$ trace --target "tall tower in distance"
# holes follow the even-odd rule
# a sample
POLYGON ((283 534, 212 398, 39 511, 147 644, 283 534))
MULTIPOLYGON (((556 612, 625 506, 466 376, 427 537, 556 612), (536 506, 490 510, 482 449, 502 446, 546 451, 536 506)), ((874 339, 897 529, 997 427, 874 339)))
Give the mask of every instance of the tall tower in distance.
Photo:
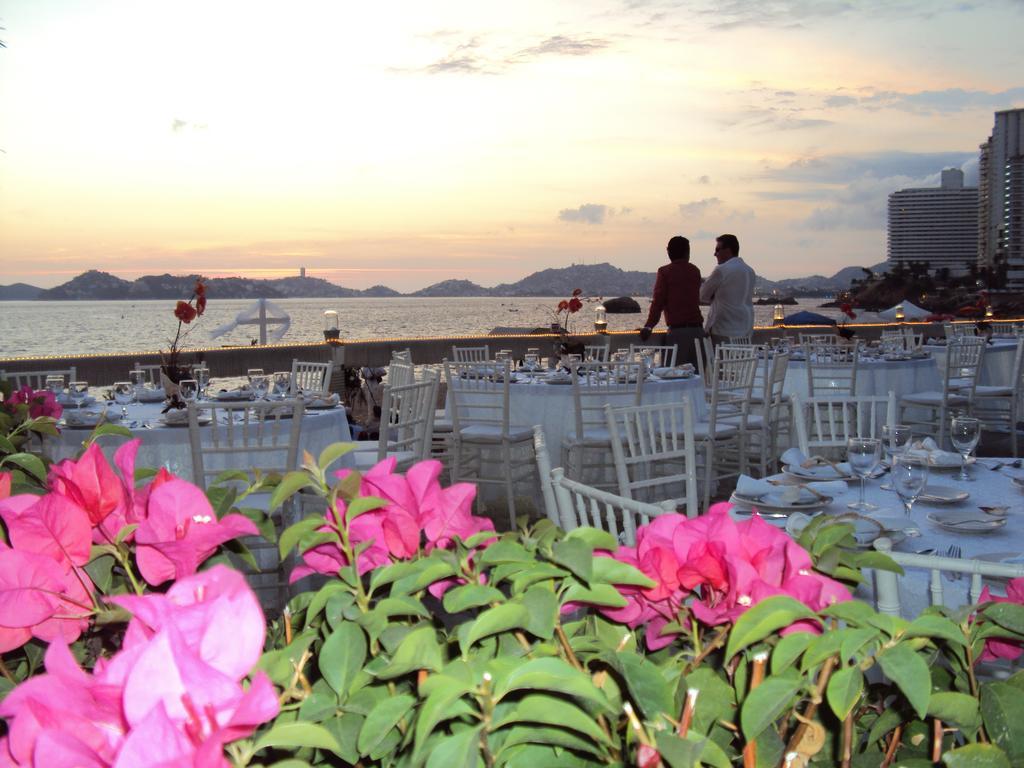
POLYGON ((298 275, 302 278, 306 278, 306 268, 304 267, 300 267, 300 275, 298 275))
POLYGON ((967 273, 969 265, 976 261, 978 230, 978 188, 964 187, 964 175, 961 169, 946 169, 941 172, 941 187, 900 189, 890 195, 888 201, 888 259, 890 267, 915 262, 924 263, 933 274, 943 269, 949 275, 962 275, 967 273))
POLYGON ((996 269, 1005 263, 1007 279, 1005 287, 1016 290, 1024 289, 1024 108, 996 112, 993 130, 988 140, 980 146, 979 169, 979 220, 978 265, 996 269))

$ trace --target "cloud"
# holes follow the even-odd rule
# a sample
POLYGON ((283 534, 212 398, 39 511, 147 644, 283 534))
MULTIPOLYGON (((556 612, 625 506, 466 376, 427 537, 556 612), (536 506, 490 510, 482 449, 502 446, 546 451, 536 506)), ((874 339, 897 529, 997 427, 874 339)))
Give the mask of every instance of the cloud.
POLYGON ((587 203, 579 206, 577 209, 562 209, 558 214, 558 219, 567 222, 581 222, 594 225, 603 224, 607 216, 613 215, 613 211, 606 205, 600 204, 587 203))
POLYGON ((930 174, 936 174, 944 168, 958 167, 977 156, 977 152, 941 152, 919 153, 899 151, 881 151, 873 153, 859 153, 820 155, 801 158, 779 168, 767 168, 764 173, 765 178, 796 183, 843 184, 863 176, 924 178, 930 174))
POLYGON ((679 204, 678 209, 681 216, 686 217, 699 217, 703 215, 711 209, 721 207, 722 201, 716 197, 710 197, 686 203, 679 204))
MULTIPOLYGON (((514 66, 526 64, 541 58, 555 56, 581 57, 597 53, 609 47, 612 42, 602 38, 555 35, 544 39, 537 43, 520 49, 509 55, 501 54, 496 45, 486 46, 479 37, 474 37, 456 45, 444 56, 420 70, 428 74, 498 74, 514 66)), ((452 33, 446 30, 433 34, 437 38, 449 37, 452 33)))
POLYGON ((456 73, 471 74, 482 74, 490 72, 490 65, 486 58, 475 53, 481 44, 478 38, 472 38, 457 45, 444 57, 427 66, 424 71, 430 74, 456 73))
POLYGON ((181 133, 188 130, 197 131, 206 130, 208 124, 202 123, 198 123, 178 118, 174 118, 171 122, 171 130, 175 133, 181 133))
POLYGON ((576 39, 560 35, 556 35, 548 38, 537 45, 524 49, 515 54, 511 59, 532 58, 548 55, 577 56, 582 56, 591 54, 606 48, 610 45, 609 41, 598 38, 590 38, 576 39))
POLYGON ((844 94, 831 95, 824 99, 825 106, 833 108, 860 107, 871 109, 892 109, 921 114, 949 113, 970 110, 992 111, 1006 108, 1011 105, 1024 103, 1024 87, 1014 87, 1000 91, 972 90, 956 88, 904 92, 866 88, 863 95, 856 97, 844 94))
POLYGON ((924 19, 947 13, 969 12, 982 5, 1004 5, 1006 0, 976 0, 970 3, 959 0, 859 0, 855 3, 848 0, 775 0, 771 3, 760 0, 710 0, 698 8, 698 15, 710 21, 710 28, 722 31, 750 27, 768 27, 790 29, 800 29, 819 22, 845 18, 924 19))
POLYGON ((709 175, 701 175, 696 180, 697 184, 702 185, 711 185, 711 179, 709 175))

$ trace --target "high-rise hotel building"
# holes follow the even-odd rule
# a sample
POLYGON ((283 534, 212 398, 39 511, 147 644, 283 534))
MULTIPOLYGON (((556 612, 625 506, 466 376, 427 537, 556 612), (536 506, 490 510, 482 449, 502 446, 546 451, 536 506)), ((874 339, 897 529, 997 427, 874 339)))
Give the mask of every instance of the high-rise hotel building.
POLYGON ((890 269, 898 263, 922 262, 933 273, 942 268, 947 268, 952 276, 966 274, 968 263, 975 261, 978 250, 978 189, 964 186, 964 175, 960 169, 942 170, 940 187, 903 189, 890 194, 888 201, 888 257, 890 269))
POLYGON ((1018 290, 1024 289, 1024 108, 996 112, 992 135, 980 148, 979 179, 978 265, 994 267, 1004 260, 1008 268, 1006 287, 1018 290))

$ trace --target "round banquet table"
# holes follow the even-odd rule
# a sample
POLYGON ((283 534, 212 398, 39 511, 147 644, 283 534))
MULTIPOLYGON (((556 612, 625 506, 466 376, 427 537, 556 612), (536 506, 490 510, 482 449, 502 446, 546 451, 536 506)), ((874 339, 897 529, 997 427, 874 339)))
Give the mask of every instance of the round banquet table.
MULTIPOLYGON (((184 479, 194 483, 188 425, 165 426, 160 419, 163 403, 127 405, 128 425, 134 437, 142 440, 136 459, 136 467, 163 468, 184 479)), ((307 410, 303 416, 299 442, 299 460, 304 450, 316 456, 331 443, 351 440, 345 408, 339 406, 328 410, 307 410)), ((92 428, 77 428, 61 425, 61 434, 56 437, 47 437, 44 442, 44 452, 55 461, 73 457, 82 449, 82 442, 91 433, 92 428)), ((99 443, 111 461, 114 453, 126 438, 111 435, 100 438, 99 443)), ((353 461, 348 454, 341 457, 337 466, 351 466, 353 461)), ((118 412, 121 406, 110 404, 110 412, 118 412)), ((200 428, 201 438, 209 433, 209 428, 200 428)), ((243 459, 239 458, 237 468, 242 468, 243 459)), ((94 405, 91 409, 99 409, 100 405, 94 405)))
MULTIPOLYGON (((861 395, 887 395, 889 391, 893 391, 897 398, 915 392, 934 390, 938 385, 939 370, 933 357, 917 359, 892 361, 874 358, 861 358, 858 364, 856 394, 861 395)), ((783 391, 805 399, 808 395, 807 362, 802 360, 790 360, 783 391)))
MULTIPOLYGON (((993 338, 991 342, 986 346, 978 383, 982 385, 995 386, 1011 386, 1013 366, 1017 342, 1015 338, 993 338)), ((925 350, 932 352, 941 375, 944 370, 946 349, 944 345, 934 345, 930 344, 923 346, 925 350)))
MULTIPOLYGON (((517 427, 530 427, 538 424, 543 426, 547 445, 552 457, 560 457, 563 441, 575 433, 575 411, 572 384, 547 384, 539 377, 527 382, 519 382, 510 384, 510 424, 517 427)), ((680 402, 685 395, 689 397, 693 410, 695 423, 705 418, 706 410, 703 378, 696 376, 683 379, 658 379, 650 376, 644 383, 641 395, 642 404, 664 404, 680 402)), ((634 402, 632 394, 612 395, 608 401, 614 406, 630 405, 634 402)), ((449 396, 446 412, 450 419, 451 405, 449 396)))

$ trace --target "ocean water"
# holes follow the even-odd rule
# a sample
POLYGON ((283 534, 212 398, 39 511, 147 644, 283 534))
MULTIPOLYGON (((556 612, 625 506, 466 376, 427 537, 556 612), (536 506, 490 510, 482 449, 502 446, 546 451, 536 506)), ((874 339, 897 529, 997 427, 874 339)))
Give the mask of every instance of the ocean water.
MULTIPOLYGON (((341 337, 350 340, 485 334, 498 325, 531 328, 550 325, 559 298, 360 298, 352 299, 285 299, 272 302, 290 315, 291 327, 281 341, 295 343, 323 341, 323 312, 329 308, 338 312, 341 337)), ((0 358, 155 351, 168 346, 178 325, 173 315, 174 300, 148 301, 0 301, 0 358)), ((192 324, 182 346, 201 347, 248 344, 259 335, 256 326, 242 326, 214 340, 209 333, 252 305, 252 300, 211 300, 203 317, 192 324)), ((609 330, 631 330, 640 327, 646 317, 650 299, 639 299, 642 314, 608 315, 609 330)), ((591 330, 597 300, 593 300, 571 318, 571 330, 591 330)), ((801 299, 798 306, 786 306, 787 315, 805 308, 836 319, 841 316, 837 309, 819 309, 822 299, 801 299)), ((756 325, 771 325, 772 306, 755 306, 756 325)), ((870 321, 872 316, 857 318, 870 321)))

